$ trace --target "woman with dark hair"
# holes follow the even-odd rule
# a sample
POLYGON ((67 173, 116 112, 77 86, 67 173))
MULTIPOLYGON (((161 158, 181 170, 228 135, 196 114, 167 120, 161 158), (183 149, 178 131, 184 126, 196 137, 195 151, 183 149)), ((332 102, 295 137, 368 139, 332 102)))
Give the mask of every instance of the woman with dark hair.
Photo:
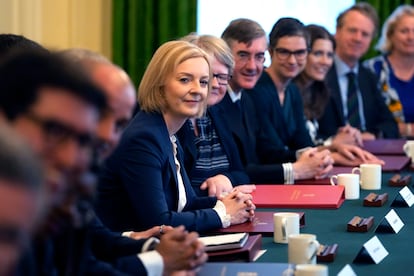
POLYGON ((324 27, 312 24, 305 27, 308 33, 310 40, 310 48, 306 60, 306 64, 303 70, 295 77, 293 81, 299 89, 302 97, 305 119, 306 117, 306 126, 315 145, 324 146, 331 150, 335 164, 350 165, 356 165, 362 162, 381 163, 383 162, 369 153, 355 146, 355 144, 360 144, 361 142, 356 141, 355 137, 360 137, 356 140, 362 141, 361 134, 359 130, 348 125, 339 129, 336 135, 326 140, 318 138, 318 119, 322 116, 329 99, 330 94, 327 86, 325 82, 325 77, 333 63, 335 45, 335 41, 333 37, 324 27))
POLYGON ((324 141, 318 140, 317 136, 318 124, 317 119, 322 115, 330 96, 328 89, 324 80, 327 73, 333 62, 335 43, 333 36, 323 27, 315 25, 309 25, 305 27, 310 37, 310 50, 307 59, 307 63, 302 72, 293 80, 298 87, 302 98, 304 109, 304 114, 307 120, 307 126, 311 137, 315 144, 319 144, 324 141))

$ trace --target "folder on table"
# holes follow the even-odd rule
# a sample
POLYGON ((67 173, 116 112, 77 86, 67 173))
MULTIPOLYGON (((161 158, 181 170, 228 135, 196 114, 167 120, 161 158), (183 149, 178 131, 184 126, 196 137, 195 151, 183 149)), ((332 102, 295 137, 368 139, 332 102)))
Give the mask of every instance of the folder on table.
MULTIPOLYGON (((402 155, 377 155, 378 158, 383 160, 386 163, 382 167, 382 172, 397 172, 403 170, 410 162, 410 158, 406 156, 402 155)), ((309 179, 299 180, 295 182, 295 184, 304 185, 331 185, 330 180, 330 176, 342 173, 352 173, 352 167, 342 166, 334 166, 332 170, 326 178, 320 179, 309 179)))
POLYGON ((290 264, 284 263, 261 263, 257 262, 251 263, 231 263, 221 262, 223 263, 208 262, 202 266, 197 273, 198 276, 202 276, 223 275, 227 276, 250 275, 259 275, 257 276, 266 275, 284 275, 289 268, 292 272, 294 267, 290 264))
MULTIPOLYGON (((252 221, 250 221, 240 224, 235 225, 231 225, 230 227, 218 229, 218 230, 213 232, 226 233, 237 233, 244 232, 252 234, 261 234, 264 236, 273 236, 274 230, 274 223, 273 214, 278 211, 273 212, 267 211, 255 211, 255 215, 252 221)), ((305 226, 305 212, 298 212, 300 217, 300 227, 305 226)))
POLYGON ((307 179, 299 180, 295 181, 295 185, 331 185, 330 181, 330 177, 333 175, 336 175, 342 173, 351 173, 352 171, 352 167, 338 166, 334 166, 332 170, 327 177, 320 179, 307 179))
POLYGON ((249 235, 247 240, 243 247, 239 248, 225 250, 211 251, 207 252, 208 256, 208 261, 211 262, 252 262, 258 253, 262 248, 262 237, 259 233, 259 235, 249 235))
POLYGON ((345 199, 344 192, 344 186, 336 185, 335 186, 331 185, 257 185, 256 190, 252 192, 253 201, 256 207, 263 208, 325 208, 334 209, 339 208, 345 199))
POLYGON ((410 158, 406 156, 400 155, 401 156, 394 155, 396 156, 386 155, 377 155, 378 158, 384 160, 386 164, 382 167, 382 171, 385 172, 395 172, 403 170, 410 162, 410 158))
POLYGON ((375 140, 367 140, 363 142, 363 146, 362 148, 374 154, 375 155, 405 155, 404 151, 403 150, 403 146, 406 141, 405 139, 377 139, 375 140))

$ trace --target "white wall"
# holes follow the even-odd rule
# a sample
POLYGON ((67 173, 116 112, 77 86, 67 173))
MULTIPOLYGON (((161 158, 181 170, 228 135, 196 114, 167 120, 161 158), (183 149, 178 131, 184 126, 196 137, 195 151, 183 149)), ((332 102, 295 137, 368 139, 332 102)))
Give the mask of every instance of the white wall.
MULTIPOLYGON (((354 4, 356 0, 198 0, 197 23, 197 32, 200 34, 208 34, 220 36, 231 20, 243 17, 252 19, 258 22, 268 34, 275 23, 280 17, 294 17, 300 20, 305 24, 318 24, 327 28, 331 33, 335 33, 336 17, 340 12, 354 4)), ((266 61, 271 61, 267 56, 266 61)))
POLYGON ((325 26, 330 32, 334 33, 336 18, 339 12, 354 4, 355 0, 198 0, 198 13, 197 32, 204 34, 210 34, 220 36, 222 32, 232 19, 243 17, 252 19, 260 23, 266 32, 270 32, 273 25, 280 17, 294 17, 300 20, 305 24, 315 23, 325 26))

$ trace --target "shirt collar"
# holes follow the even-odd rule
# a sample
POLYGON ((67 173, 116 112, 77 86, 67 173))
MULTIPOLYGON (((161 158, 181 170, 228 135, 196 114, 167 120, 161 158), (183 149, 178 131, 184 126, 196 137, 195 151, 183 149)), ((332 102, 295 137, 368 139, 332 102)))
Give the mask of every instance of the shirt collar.
POLYGON ((334 59, 335 63, 335 65, 338 76, 344 76, 348 73, 352 71, 353 72, 356 74, 357 74, 359 69, 359 65, 358 64, 353 68, 351 68, 336 55, 335 55, 334 59))
POLYGON ((241 89, 238 93, 234 92, 230 86, 228 86, 227 92, 229 95, 233 103, 237 101, 238 100, 240 100, 242 95, 243 89, 241 89))

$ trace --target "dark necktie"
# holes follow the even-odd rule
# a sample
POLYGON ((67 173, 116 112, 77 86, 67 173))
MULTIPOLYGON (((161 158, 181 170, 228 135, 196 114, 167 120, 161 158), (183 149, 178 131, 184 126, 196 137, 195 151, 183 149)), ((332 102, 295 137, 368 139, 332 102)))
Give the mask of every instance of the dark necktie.
POLYGON ((348 120, 349 124, 354 127, 356 128, 360 128, 360 121, 359 108, 357 92, 356 79, 356 74, 353 72, 348 72, 347 75, 348 81, 347 98, 348 120))

